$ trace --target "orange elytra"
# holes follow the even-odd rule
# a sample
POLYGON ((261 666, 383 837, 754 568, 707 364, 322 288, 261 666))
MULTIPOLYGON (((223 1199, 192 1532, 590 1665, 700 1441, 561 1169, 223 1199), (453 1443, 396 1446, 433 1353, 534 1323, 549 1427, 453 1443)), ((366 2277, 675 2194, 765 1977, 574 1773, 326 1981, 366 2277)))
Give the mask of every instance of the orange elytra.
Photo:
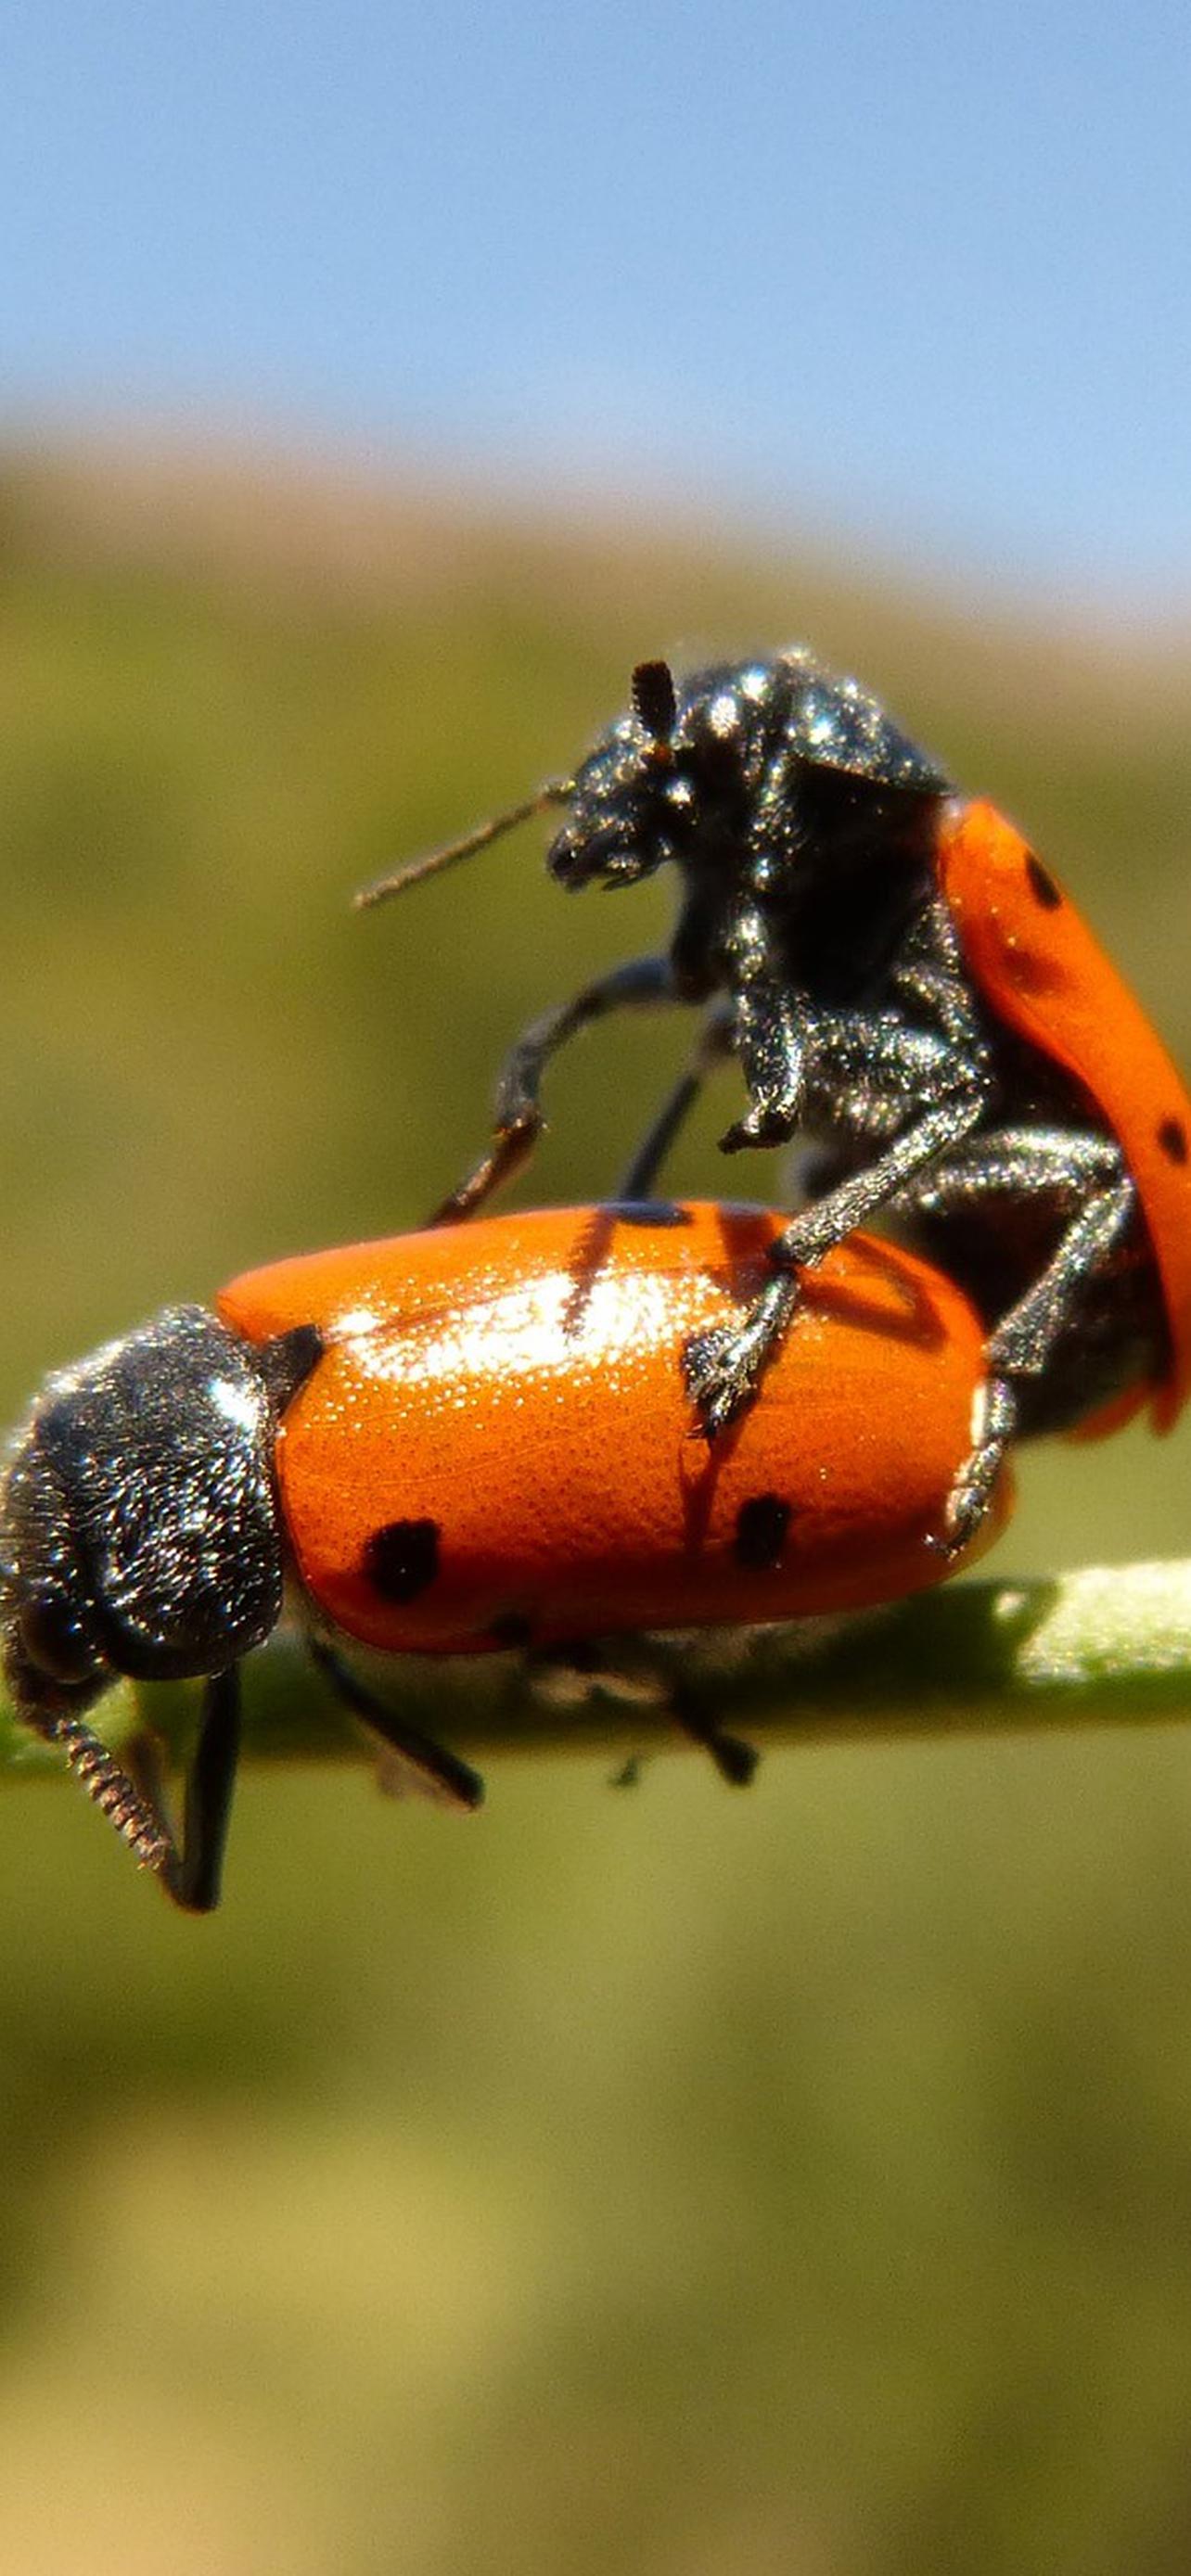
POLYGON ((732 1320, 756 1293, 780 1216, 747 1207, 663 1205, 536 1212, 283 1262, 234 1282, 218 1300, 222 1319, 250 1341, 316 1325, 325 1353, 278 1429, 277 1471, 289 1548, 311 1605, 343 1632, 374 1647, 421 1652, 482 1652, 512 1642, 542 1646, 620 1630, 772 1620, 872 1603, 936 1582, 946 1570, 944 1512, 951 1486, 971 1453, 983 1375, 981 1325, 962 1294, 920 1261, 873 1238, 853 1237, 823 1263, 767 1382, 766 1401, 712 1448, 693 1434, 678 1358, 689 1334, 732 1320))
MULTIPOLYGON (((177 1903, 198 1912, 215 1905, 239 1742, 239 1664, 278 1622, 286 1590, 324 1675, 414 1780, 439 1798, 474 1807, 483 1786, 467 1764, 402 1717, 400 1683, 383 1699, 341 1657, 343 1643, 430 1654, 583 1653, 616 1632, 774 1621, 877 1603, 940 1581, 962 1554, 946 1517, 956 1481, 980 1470, 982 1546, 1010 1504, 1003 1440, 990 1413, 980 1318, 959 1289, 908 1252, 856 1235, 823 1262, 772 1372, 767 1402, 713 1449, 692 1430, 678 1363, 688 1335, 733 1320, 755 1294, 780 1217, 753 1208, 639 1203, 515 1216, 285 1261, 234 1280, 211 1311, 179 1306, 46 1382, 13 1446, 0 1501, 0 1626, 6 1682, 24 1722, 62 1751, 89 1793, 177 1903), (86 1712, 118 1676, 203 1680, 203 1714, 178 1838, 147 1756, 120 1763, 92 1728, 86 1712)), ((730 1780, 749 1777, 751 1750, 705 1724, 694 1730, 730 1780)), ((675 1722, 693 1726, 675 1689, 675 1722)))
POLYGON ((986 800, 947 807, 940 820, 937 844, 938 877, 973 978, 1001 1020, 1073 1077, 1120 1146, 1137 1194, 1161 1288, 1170 1342, 1170 1371, 1156 1386, 1125 1393, 1086 1428, 1114 1428, 1150 1394, 1155 1428, 1169 1428, 1191 1392, 1191 1100, 1177 1069, 1128 985, 1054 877, 1014 827, 986 800))

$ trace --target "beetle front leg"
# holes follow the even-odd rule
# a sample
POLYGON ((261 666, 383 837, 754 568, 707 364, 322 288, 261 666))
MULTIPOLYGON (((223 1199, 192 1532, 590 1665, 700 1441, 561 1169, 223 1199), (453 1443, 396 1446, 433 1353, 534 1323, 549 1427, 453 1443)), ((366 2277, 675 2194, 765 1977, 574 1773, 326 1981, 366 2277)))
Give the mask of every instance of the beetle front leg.
POLYGON ((148 1729, 133 1739, 128 1752, 128 1771, 160 1829, 165 1848, 156 1866, 164 1891, 181 1910, 199 1914, 213 1911, 219 1902, 222 1871, 238 1761, 241 1731, 241 1689, 238 1665, 204 1681, 198 1737, 185 1780, 181 1845, 170 1826, 156 1743, 148 1729))
POLYGON ((764 915, 755 905, 744 909, 728 942, 726 964, 733 1001, 734 1043, 741 1065, 751 1106, 720 1138, 721 1151, 730 1152, 788 1142, 803 1113, 808 1039, 807 1004, 783 975, 764 915))
POLYGON ((495 1132, 492 1146, 426 1221, 432 1226, 455 1223, 472 1215, 529 1157, 546 1124, 539 1098, 547 1064, 582 1028, 622 1007, 653 1007, 677 1001, 669 960, 661 956, 647 956, 632 960, 589 984, 564 1004, 544 1015, 521 1036, 507 1059, 499 1081, 495 1109, 495 1132))
POLYGON ((710 1072, 733 1050, 733 1025, 730 1011, 715 1009, 709 1013, 690 1063, 678 1079, 640 1144, 616 1192, 619 1201, 646 1202, 653 1194, 658 1173, 702 1091, 710 1072))

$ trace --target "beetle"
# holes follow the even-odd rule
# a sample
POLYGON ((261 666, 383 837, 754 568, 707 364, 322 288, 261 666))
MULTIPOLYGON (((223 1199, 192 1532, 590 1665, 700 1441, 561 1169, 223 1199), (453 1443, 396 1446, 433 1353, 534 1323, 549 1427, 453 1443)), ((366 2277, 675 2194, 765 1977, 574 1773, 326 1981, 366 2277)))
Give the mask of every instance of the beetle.
MULTIPOLYGON (((988 1415, 981 1321, 959 1288, 906 1251, 858 1234, 823 1260, 798 1330, 773 1366, 767 1402, 713 1450, 691 1433, 678 1361, 684 1342, 749 1310, 783 1219, 752 1207, 658 1203, 527 1213, 286 1260, 232 1281, 211 1310, 181 1305, 48 1380, 14 1441, 0 1498, 0 1635, 5 1676, 23 1722, 62 1750, 90 1795, 178 1905, 201 1912, 215 1905, 239 1743, 241 1661, 279 1621, 286 1592, 326 1679, 428 1791, 463 1808, 478 1804, 482 1784, 461 1759, 407 1726, 341 1656, 345 1641, 395 1654, 520 1654, 539 1668, 601 1669, 594 1642, 629 1632, 772 1621, 876 1603, 937 1582, 949 1569, 943 1514, 956 1477, 974 1462, 998 1499, 978 1534, 983 1543, 1010 1505, 1003 1444, 988 1415), (180 1838, 174 1835, 146 1741, 122 1765, 93 1730, 87 1713, 115 1677, 203 1681, 202 1716, 180 1838)), ((691 1723, 729 1780, 750 1776, 751 1749, 691 1723)))
MULTIPOLYGON (((669 952, 630 959, 536 1022, 510 1054, 498 1088, 494 1144, 434 1214, 438 1224, 469 1216, 526 1157, 542 1127, 541 1088, 548 1061, 579 1030, 618 1008, 693 1003, 705 1013, 696 1054, 645 1139, 623 1186, 628 1197, 648 1190, 711 1065, 727 1054, 739 1060, 748 1106, 720 1139, 724 1152, 798 1140, 814 1192, 771 1242, 769 1273, 746 1318, 690 1335, 682 1363, 702 1431, 712 1440, 753 1401, 818 1263, 856 1228, 881 1220, 955 1275, 982 1312, 1003 1436, 1107 1422, 1151 1398, 1157 1428, 1170 1425, 1191 1386, 1191 1098, 1140 1007, 1048 870, 991 803, 967 799, 868 692, 797 646, 770 658, 718 664, 677 682, 663 660, 637 666, 629 706, 569 778, 549 780, 535 798, 359 894, 365 906, 463 857, 538 810, 567 808, 547 859, 562 887, 627 887, 672 864, 682 893, 669 952)), ((978 1478, 965 1472, 953 1496, 948 1527, 963 1547, 985 1505, 978 1478)))

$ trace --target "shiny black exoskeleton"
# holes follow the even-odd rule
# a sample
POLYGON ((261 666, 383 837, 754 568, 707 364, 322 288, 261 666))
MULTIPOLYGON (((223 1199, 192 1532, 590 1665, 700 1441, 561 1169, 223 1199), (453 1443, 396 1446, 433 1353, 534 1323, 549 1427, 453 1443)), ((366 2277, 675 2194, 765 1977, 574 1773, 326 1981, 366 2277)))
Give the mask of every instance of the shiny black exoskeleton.
POLYGON ((239 1736, 237 1664, 277 1623, 283 1598, 282 1537, 271 1462, 278 1414, 317 1358, 317 1337, 298 1336, 255 1350, 201 1307, 184 1305, 49 1379, 13 1448, 0 1499, 0 1635, 5 1676, 20 1718, 63 1751, 89 1794, 180 1904, 201 1911, 214 1905, 239 1736), (155 1779, 138 1759, 136 1776, 119 1765, 86 1722, 85 1713, 118 1674, 153 1681, 202 1676, 206 1683, 200 1741, 188 1794, 184 1854, 176 1847, 155 1779))
MULTIPOLYGON (((279 1418, 318 1360, 322 1340, 311 1325, 253 1345, 201 1306, 179 1306, 48 1380, 12 1445, 0 1492, 0 1665, 18 1717, 64 1754, 84 1788, 175 1902, 193 1912, 216 1905, 240 1736, 239 1663, 271 1633, 281 1613, 286 1566, 285 1535, 273 1470, 279 1418), (118 1675, 146 1682, 198 1678, 204 1683, 199 1735, 187 1782, 181 1842, 169 1822, 150 1738, 137 1739, 125 1768, 88 1724, 86 1713, 118 1675)), ((345 1669, 330 1645, 312 1634, 308 1642, 332 1687, 437 1791, 470 1805, 479 1789, 468 1767, 405 1728, 345 1669)))
POLYGON ((706 1435, 715 1437, 751 1398, 798 1302, 797 1274, 859 1226, 886 1215, 966 1284, 990 1325, 991 1404, 952 1502, 951 1531, 958 1547, 979 1523, 1011 1432, 1062 1427, 1163 1362, 1166 1330, 1122 1152, 1073 1081, 1002 1026, 973 985, 934 868, 934 838, 952 783, 854 680, 836 677, 800 648, 769 659, 717 665, 676 683, 663 661, 634 671, 631 704, 569 779, 549 782, 533 800, 364 894, 367 903, 467 854, 537 809, 566 806, 547 864, 565 888, 629 886, 670 863, 681 879, 680 911, 668 953, 632 959, 539 1020, 511 1052, 498 1089, 494 1145, 436 1212, 439 1223, 467 1216, 524 1160, 542 1126, 541 1087, 548 1060, 578 1030, 620 1007, 692 1003, 705 1012, 696 1056, 646 1137, 618 1194, 645 1196, 711 1064, 728 1054, 740 1061, 748 1105, 721 1140, 725 1152, 797 1139, 813 1156, 814 1196, 771 1249, 776 1274, 737 1329, 699 1338, 686 1351, 686 1374, 706 1435))

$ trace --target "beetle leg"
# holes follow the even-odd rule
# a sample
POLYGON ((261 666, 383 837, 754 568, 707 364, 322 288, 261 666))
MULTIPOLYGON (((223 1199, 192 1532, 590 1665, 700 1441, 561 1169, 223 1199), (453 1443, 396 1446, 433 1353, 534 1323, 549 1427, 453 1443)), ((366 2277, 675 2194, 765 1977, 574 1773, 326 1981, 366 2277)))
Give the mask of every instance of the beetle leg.
POLYGON ((981 1044, 977 1013, 956 927, 945 901, 937 896, 921 921, 917 935, 912 932, 890 983, 900 1008, 909 1005, 913 1017, 923 1016, 936 1025, 951 1046, 973 1056, 981 1044))
POLYGON ((489 1150, 431 1214, 429 1225, 447 1225, 469 1217, 528 1159, 545 1125, 539 1094, 545 1070, 552 1057, 582 1029, 620 1007, 653 1007, 677 1000, 669 962, 664 956, 643 956, 614 969, 532 1024, 511 1050, 500 1077, 496 1097, 493 1142, 489 1150))
POLYGON ((989 1341, 988 1354, 991 1366, 1011 1377, 1039 1375, 1045 1368, 1059 1335, 1070 1320, 1073 1302, 1084 1283, 1112 1251, 1128 1226, 1137 1206, 1134 1182, 1124 1176, 1115 1187, 1093 1196, 1067 1230, 1055 1254, 1040 1277, 1004 1317, 989 1341))
POLYGON ((755 1397, 765 1369, 775 1356, 798 1300, 797 1269, 817 1263, 850 1233, 879 1213, 916 1173, 960 1142, 984 1112, 984 1088, 974 1087, 935 1108, 893 1143, 875 1162, 856 1172, 798 1215, 770 1245, 769 1258, 781 1275, 764 1288, 741 1327, 721 1326, 690 1339, 683 1356, 684 1378, 697 1407, 704 1436, 713 1440, 755 1397))
POLYGON ((847 1236, 883 1210, 912 1177, 960 1143, 984 1112, 984 1090, 975 1088, 931 1110, 872 1163, 861 1168, 796 1217, 771 1246, 770 1258, 782 1270, 814 1265, 847 1236))
POLYGON ((217 1907, 240 1745, 242 1700, 238 1665, 204 1681, 198 1737, 186 1776, 180 1848, 171 1829, 155 1738, 147 1729, 134 1738, 128 1749, 128 1769, 146 1806, 157 1822, 167 1849, 157 1867, 165 1891, 183 1911, 206 1913, 217 1907))
POLYGON ((732 1014, 720 1008, 709 1012, 695 1052, 642 1141, 615 1195, 619 1201, 648 1202, 662 1165, 713 1068, 733 1050, 732 1014))
POLYGON ((483 1801, 483 1779, 466 1762, 401 1720, 398 1714, 363 1682, 325 1639, 311 1631, 305 1640, 317 1668, 350 1712, 397 1754, 411 1776, 411 1784, 438 1803, 474 1811, 483 1801))
POLYGON ((965 1151, 910 1186, 903 1201, 908 1212, 934 1217, 966 1211, 990 1196, 1037 1192, 1076 1209, 1045 1269, 1002 1318, 986 1345, 989 1376, 984 1415, 971 1452, 955 1479, 946 1513, 949 1552, 958 1553, 973 1537, 986 1510, 1018 1418, 1016 1381, 1042 1376, 1070 1319, 1082 1288, 1114 1250, 1136 1211, 1136 1193, 1118 1146, 1107 1138, 1052 1129, 1009 1129, 974 1141, 965 1151))
POLYGON ((1009 1128, 986 1131, 910 1183, 895 1204, 911 1215, 946 1216, 975 1207, 991 1196, 1048 1195, 1054 1202, 1057 1213, 1082 1210, 1091 1194, 1099 1194, 1125 1177, 1121 1148, 1106 1136, 1054 1127, 1009 1128))
POLYGON ((750 1106, 719 1140, 724 1152, 787 1142, 802 1116, 807 1062, 808 1016, 805 999, 791 987, 774 949, 770 928, 757 905, 744 907, 727 942, 726 965, 733 998, 734 1045, 741 1062, 750 1106))
POLYGON ((192 1911, 210 1911, 217 1903, 240 1744, 241 1698, 239 1667, 234 1667, 209 1679, 204 1686, 199 1736, 187 1777, 184 1799, 183 1843, 180 1867, 166 1883, 178 1904, 192 1911))
MULTIPOLYGON (((546 1698, 572 1707, 605 1700, 618 1707, 643 1705, 670 1717, 691 1742, 708 1752, 721 1778, 730 1786, 748 1786, 760 1761, 755 1747, 721 1729, 689 1700, 679 1680, 645 1638, 623 1636, 607 1641, 586 1641, 536 1651, 528 1660, 529 1675, 546 1698)), ((634 1785, 640 1757, 633 1755, 614 1777, 613 1786, 634 1785)))
POLYGON ((631 1754, 610 1777, 608 1785, 617 1790, 635 1790, 640 1786, 644 1757, 638 1754, 631 1754))
POLYGON ((946 1523, 949 1554, 965 1549, 981 1522, 1017 1423, 1018 1406, 1014 1380, 1040 1376, 1070 1318, 1080 1288, 1116 1245, 1135 1212, 1137 1192, 1128 1177, 1114 1189, 1095 1196, 1069 1228, 1047 1269, 1004 1318, 986 1347, 990 1370, 987 1411, 971 1454, 958 1473, 947 1504, 946 1523))
POLYGON ((756 1748, 697 1713, 678 1684, 672 1683, 670 1695, 670 1712, 676 1723, 693 1743, 709 1754, 721 1779, 731 1787, 748 1787, 753 1780, 760 1758, 756 1748))
POLYGON ((986 1380, 972 1423, 973 1447, 954 1478, 945 1508, 943 1550, 948 1558, 956 1557, 970 1546, 989 1508, 1005 1462, 1007 1449, 1017 1429, 1017 1406, 1013 1388, 1003 1376, 993 1375, 986 1380))

